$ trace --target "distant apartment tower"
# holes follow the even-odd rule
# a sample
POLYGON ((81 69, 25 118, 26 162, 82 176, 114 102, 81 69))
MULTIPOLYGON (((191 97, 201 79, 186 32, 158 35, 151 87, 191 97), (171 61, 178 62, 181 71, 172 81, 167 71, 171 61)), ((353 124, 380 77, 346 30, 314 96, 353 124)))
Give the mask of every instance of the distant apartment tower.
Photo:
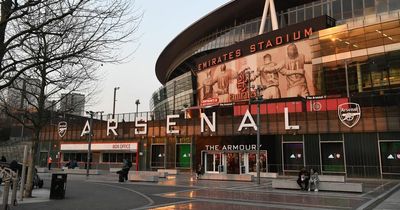
POLYGON ((77 93, 70 93, 68 94, 62 94, 61 96, 60 107, 60 111, 71 114, 83 116, 84 115, 85 103, 85 95, 77 93))
POLYGON ((37 106, 38 106, 38 100, 37 100, 40 93, 40 81, 41 80, 37 79, 23 78, 25 79, 16 79, 8 89, 7 96, 7 104, 12 105, 15 109, 22 110, 26 110, 35 111, 37 106))

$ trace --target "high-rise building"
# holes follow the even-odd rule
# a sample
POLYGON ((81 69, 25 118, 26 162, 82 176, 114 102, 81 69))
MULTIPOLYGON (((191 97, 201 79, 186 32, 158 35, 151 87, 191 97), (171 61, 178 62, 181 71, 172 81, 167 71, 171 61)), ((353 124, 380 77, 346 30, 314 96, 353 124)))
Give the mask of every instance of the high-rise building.
POLYGON ((85 96, 84 94, 74 93, 69 93, 67 94, 63 94, 61 95, 60 106, 60 111, 63 112, 70 114, 83 116, 84 115, 85 103, 85 96))

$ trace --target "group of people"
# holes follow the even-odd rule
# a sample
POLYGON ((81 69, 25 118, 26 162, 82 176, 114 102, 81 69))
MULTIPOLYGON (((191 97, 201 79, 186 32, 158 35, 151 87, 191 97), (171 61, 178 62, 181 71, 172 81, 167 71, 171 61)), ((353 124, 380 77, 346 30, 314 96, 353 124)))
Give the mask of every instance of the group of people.
POLYGON ((303 170, 302 168, 298 174, 298 177, 297 182, 301 189, 302 190, 306 190, 310 191, 312 188, 313 186, 313 190, 317 192, 319 188, 319 181, 318 172, 311 168, 309 173, 304 167, 303 170))

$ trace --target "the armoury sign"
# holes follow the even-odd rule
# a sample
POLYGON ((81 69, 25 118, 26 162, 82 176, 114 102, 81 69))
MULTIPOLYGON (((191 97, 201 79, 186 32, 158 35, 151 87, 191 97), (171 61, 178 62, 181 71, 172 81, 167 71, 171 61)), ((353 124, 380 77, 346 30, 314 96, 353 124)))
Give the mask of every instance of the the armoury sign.
POLYGON ((338 116, 341 122, 346 126, 350 128, 354 127, 359 121, 361 117, 361 109, 359 104, 355 103, 343 103, 338 106, 338 116))
MULTIPOLYGON (((209 105, 246 100, 256 95, 254 87, 260 86, 263 87, 261 94, 264 99, 274 99, 303 96, 304 97, 316 95, 316 89, 314 85, 314 79, 312 63, 313 55, 311 47, 311 40, 307 39, 316 31, 327 28, 327 17, 323 16, 304 23, 294 25, 258 36, 228 47, 206 56, 197 60, 197 70, 198 104, 203 105, 209 105)), ((316 107, 318 110, 318 103, 316 107)))

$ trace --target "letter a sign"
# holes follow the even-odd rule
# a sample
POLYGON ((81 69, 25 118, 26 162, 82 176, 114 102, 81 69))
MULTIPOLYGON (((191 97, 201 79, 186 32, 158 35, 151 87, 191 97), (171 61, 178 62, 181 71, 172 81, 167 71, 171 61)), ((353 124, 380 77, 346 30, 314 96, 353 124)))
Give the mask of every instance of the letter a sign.
POLYGON ((357 124, 361 117, 361 109, 359 104, 355 103, 343 103, 338 106, 338 116, 341 122, 348 127, 351 128, 355 126, 357 124))

